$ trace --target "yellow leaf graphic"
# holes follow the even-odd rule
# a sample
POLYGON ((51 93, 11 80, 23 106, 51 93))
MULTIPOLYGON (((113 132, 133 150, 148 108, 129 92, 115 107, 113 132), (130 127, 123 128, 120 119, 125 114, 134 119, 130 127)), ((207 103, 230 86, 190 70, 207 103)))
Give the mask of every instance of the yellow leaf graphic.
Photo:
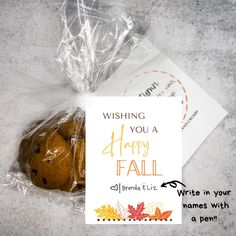
POLYGON ((99 208, 95 209, 95 213, 96 212, 98 217, 102 219, 107 219, 105 220, 110 219, 122 219, 122 218, 118 212, 117 211, 117 210, 112 207, 108 204, 108 206, 102 205, 101 208, 99 208))

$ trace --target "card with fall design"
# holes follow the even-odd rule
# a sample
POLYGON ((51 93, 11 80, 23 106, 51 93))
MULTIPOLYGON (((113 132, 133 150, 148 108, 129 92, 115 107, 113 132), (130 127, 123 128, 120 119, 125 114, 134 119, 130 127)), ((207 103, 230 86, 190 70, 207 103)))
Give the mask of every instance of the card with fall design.
POLYGON ((182 111, 181 97, 168 98, 119 97, 88 97, 86 100, 86 209, 85 216, 87 224, 180 224, 182 219, 182 199, 177 195, 176 190, 181 188, 182 168, 182 133, 181 129, 182 111))
POLYGON ((96 93, 97 95, 108 96, 116 96, 165 97, 173 97, 180 96, 182 99, 182 121, 183 143, 183 165, 187 162, 200 145, 208 136, 224 117, 226 116, 227 112, 202 89, 186 74, 147 39, 145 39, 130 55, 118 69, 113 73, 109 79, 101 84, 96 93))

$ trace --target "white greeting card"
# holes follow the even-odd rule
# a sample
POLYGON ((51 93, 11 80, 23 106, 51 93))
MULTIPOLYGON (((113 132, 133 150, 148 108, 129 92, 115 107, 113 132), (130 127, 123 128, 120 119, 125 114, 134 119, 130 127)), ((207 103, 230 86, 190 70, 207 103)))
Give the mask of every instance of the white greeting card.
POLYGON ((131 54, 112 76, 107 81, 103 82, 96 93, 97 95, 116 96, 133 96, 148 97, 152 96, 157 97, 161 97, 165 96, 169 97, 182 96, 182 120, 183 142, 183 165, 188 161, 191 156, 210 133, 226 115, 228 113, 193 81, 179 68, 169 59, 163 55, 160 51, 147 40, 144 40, 142 44, 134 50, 131 54))
POLYGON ((182 112, 181 97, 169 98, 156 98, 152 97, 148 98, 136 97, 88 97, 86 100, 86 209, 85 216, 87 224, 179 224, 182 220, 182 199, 176 195, 176 187, 181 189, 182 167, 182 132, 181 128, 182 112))

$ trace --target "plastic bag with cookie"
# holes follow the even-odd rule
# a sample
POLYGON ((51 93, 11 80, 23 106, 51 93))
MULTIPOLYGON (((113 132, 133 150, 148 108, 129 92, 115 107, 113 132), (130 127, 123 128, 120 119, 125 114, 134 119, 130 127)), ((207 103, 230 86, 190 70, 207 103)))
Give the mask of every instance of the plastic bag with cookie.
MULTIPOLYGON (((85 162, 86 155, 85 150, 86 137, 85 116, 85 111, 81 105, 80 98, 81 95, 94 92, 102 81, 107 80, 109 77, 138 45, 144 33, 144 28, 138 27, 138 23, 133 19, 121 5, 112 4, 108 5, 108 1, 100 2, 93 0, 89 1, 81 0, 65 0, 59 11, 63 26, 62 37, 56 55, 56 59, 61 71, 71 86, 69 88, 73 93, 74 98, 47 112, 46 117, 42 116, 40 120, 33 120, 24 130, 22 137, 19 141, 18 157, 8 174, 7 181, 7 185, 16 188, 25 194, 43 194, 54 200, 58 200, 59 202, 72 203, 72 209, 84 212, 84 199, 86 179, 85 162)), ((47 97, 51 97, 50 92, 47 97)), ((66 87, 62 89, 69 89, 66 87)))

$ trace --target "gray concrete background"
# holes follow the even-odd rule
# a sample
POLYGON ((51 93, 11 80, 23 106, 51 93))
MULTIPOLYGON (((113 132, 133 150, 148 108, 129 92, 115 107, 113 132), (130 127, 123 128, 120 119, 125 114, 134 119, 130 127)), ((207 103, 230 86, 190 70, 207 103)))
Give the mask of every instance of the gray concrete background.
MULTIPOLYGON (((232 194, 228 197, 221 197, 217 201, 227 201, 230 205, 230 209, 218 210, 183 210, 183 225, 155 226, 150 225, 128 226, 124 225, 116 226, 92 226, 85 225, 83 216, 74 213, 68 208, 39 196, 25 196, 21 193, 1 186, 8 171, 16 156, 17 148, 17 140, 32 113, 35 115, 51 106, 56 97, 56 103, 63 100, 57 93, 46 99, 42 99, 34 93, 36 86, 47 85, 50 89, 53 84, 61 83, 64 79, 54 60, 55 53, 60 39, 61 29, 58 12, 61 0, 46 1, 42 0, 0 0, 0 153, 0 235, 164 235, 236 235, 236 183, 236 59, 236 0, 177 0, 173 1, 163 0, 151 0, 127 1, 127 5, 142 19, 150 20, 154 30, 153 34, 155 44, 195 81, 225 108, 229 113, 225 120, 218 126, 193 156, 183 169, 183 182, 190 188, 202 190, 232 190, 232 194), (198 223, 191 222, 191 216, 200 216, 198 215, 208 216, 217 215, 218 222, 198 223)), ((183 202, 207 202, 216 201, 213 197, 205 198, 186 197, 183 202)))

